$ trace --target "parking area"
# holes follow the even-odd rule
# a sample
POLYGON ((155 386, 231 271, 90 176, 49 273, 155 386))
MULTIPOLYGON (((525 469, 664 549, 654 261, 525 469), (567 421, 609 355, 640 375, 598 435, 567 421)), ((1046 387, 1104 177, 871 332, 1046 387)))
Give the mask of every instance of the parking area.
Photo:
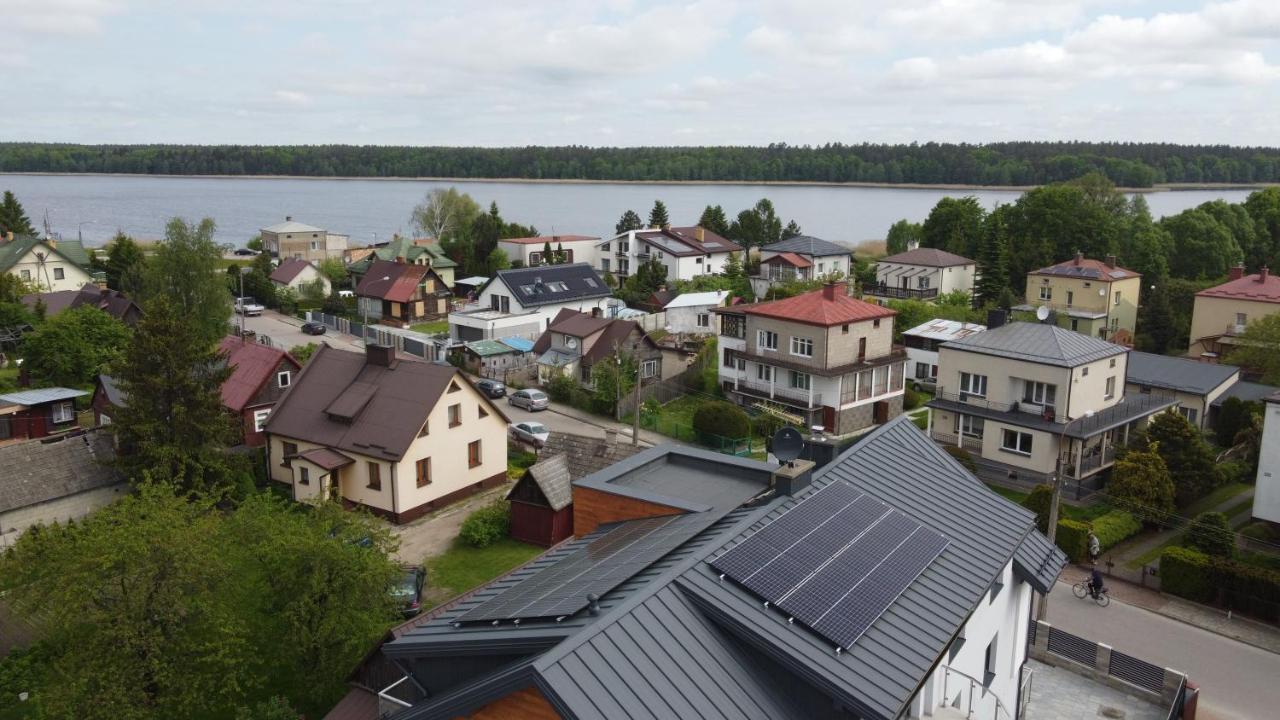
MULTIPOLYGON (((363 351, 363 346, 356 336, 337 333, 331 330, 320 336, 307 335, 301 331, 303 320, 267 309, 262 315, 243 318, 245 329, 268 337, 275 343, 286 350, 295 346, 314 342, 323 343, 341 349, 363 351)), ((236 315, 233 320, 239 324, 242 316, 236 315)))

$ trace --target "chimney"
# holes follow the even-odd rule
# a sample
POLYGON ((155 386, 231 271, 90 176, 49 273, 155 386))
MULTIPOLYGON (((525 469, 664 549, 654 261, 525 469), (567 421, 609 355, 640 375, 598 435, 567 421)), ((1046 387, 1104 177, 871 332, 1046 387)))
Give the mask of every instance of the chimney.
POLYGON ((591 317, 596 318, 601 318, 601 309, 599 306, 591 307, 591 317))
POLYGON ((286 222, 291 222, 292 220, 292 216, 286 216, 286 222))
POLYGON ((822 289, 823 295, 823 299, 829 301, 833 301, 842 295, 847 295, 847 282, 833 282, 824 284, 822 289))
POLYGON ((771 479, 773 487, 778 495, 792 496, 809 485, 812 479, 812 472, 816 464, 811 460, 797 458, 789 463, 779 466, 774 472, 771 479))
POLYGON ((395 349, 391 346, 373 343, 366 346, 366 364, 371 365, 390 368, 393 364, 395 359, 395 349))
POLYGON ((1242 278, 1244 273, 1244 268, 1243 263, 1240 263, 1230 268, 1229 273, 1229 280, 1238 280, 1242 278))
POLYGON ((705 229, 701 226, 697 226, 695 229, 695 237, 698 242, 703 242, 705 237, 705 229))
POLYGON ((1258 282, 1263 283, 1267 281, 1269 274, 1269 270, 1267 266, 1264 266, 1260 268, 1258 275, 1258 282))
POLYGON ((1002 309, 996 308, 988 311, 986 324, 988 330, 997 328, 1003 326, 1006 322, 1006 312, 1002 309))
POLYGON ((1074 261, 1074 265, 1077 266, 1081 265, 1083 258, 1084 260, 1084 256, 1081 251, 1077 251, 1075 255, 1074 261))
POLYGON ((1115 254, 1110 254, 1106 256, 1105 262, 1106 266, 1111 268, 1115 268, 1117 260, 1115 254))

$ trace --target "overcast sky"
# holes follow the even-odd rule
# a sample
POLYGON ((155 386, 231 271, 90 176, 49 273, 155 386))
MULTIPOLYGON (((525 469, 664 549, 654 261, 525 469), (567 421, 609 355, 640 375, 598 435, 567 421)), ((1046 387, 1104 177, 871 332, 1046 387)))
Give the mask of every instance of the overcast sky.
POLYGON ((708 0, 704 1, 550 0, 444 2, 407 0, 0 0, 0 69, 6 103, 0 110, 0 140, 277 144, 328 143, 447 145, 654 145, 1087 139, 1280 145, 1280 0, 1201 2, 1166 0, 708 0))

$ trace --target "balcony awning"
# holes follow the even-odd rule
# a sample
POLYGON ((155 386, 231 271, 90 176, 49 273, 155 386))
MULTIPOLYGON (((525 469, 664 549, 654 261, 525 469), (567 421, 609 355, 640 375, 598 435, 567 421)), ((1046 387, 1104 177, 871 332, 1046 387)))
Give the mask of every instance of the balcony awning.
POLYGON ((1177 399, 1171 396, 1134 394, 1122 397, 1121 401, 1091 416, 1073 419, 1069 424, 1045 419, 1042 415, 1013 410, 1002 405, 983 404, 938 396, 926 404, 931 408, 989 419, 1025 428, 1056 434, 1062 434, 1075 439, 1087 439, 1142 418, 1147 417, 1177 404, 1177 399))

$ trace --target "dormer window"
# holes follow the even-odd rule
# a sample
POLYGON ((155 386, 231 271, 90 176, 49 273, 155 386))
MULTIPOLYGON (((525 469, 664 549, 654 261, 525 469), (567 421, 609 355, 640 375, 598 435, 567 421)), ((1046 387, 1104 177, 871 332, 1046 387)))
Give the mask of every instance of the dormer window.
POLYGON ((287 388, 291 382, 291 373, 288 371, 282 371, 277 374, 277 384, 279 388, 287 388))

